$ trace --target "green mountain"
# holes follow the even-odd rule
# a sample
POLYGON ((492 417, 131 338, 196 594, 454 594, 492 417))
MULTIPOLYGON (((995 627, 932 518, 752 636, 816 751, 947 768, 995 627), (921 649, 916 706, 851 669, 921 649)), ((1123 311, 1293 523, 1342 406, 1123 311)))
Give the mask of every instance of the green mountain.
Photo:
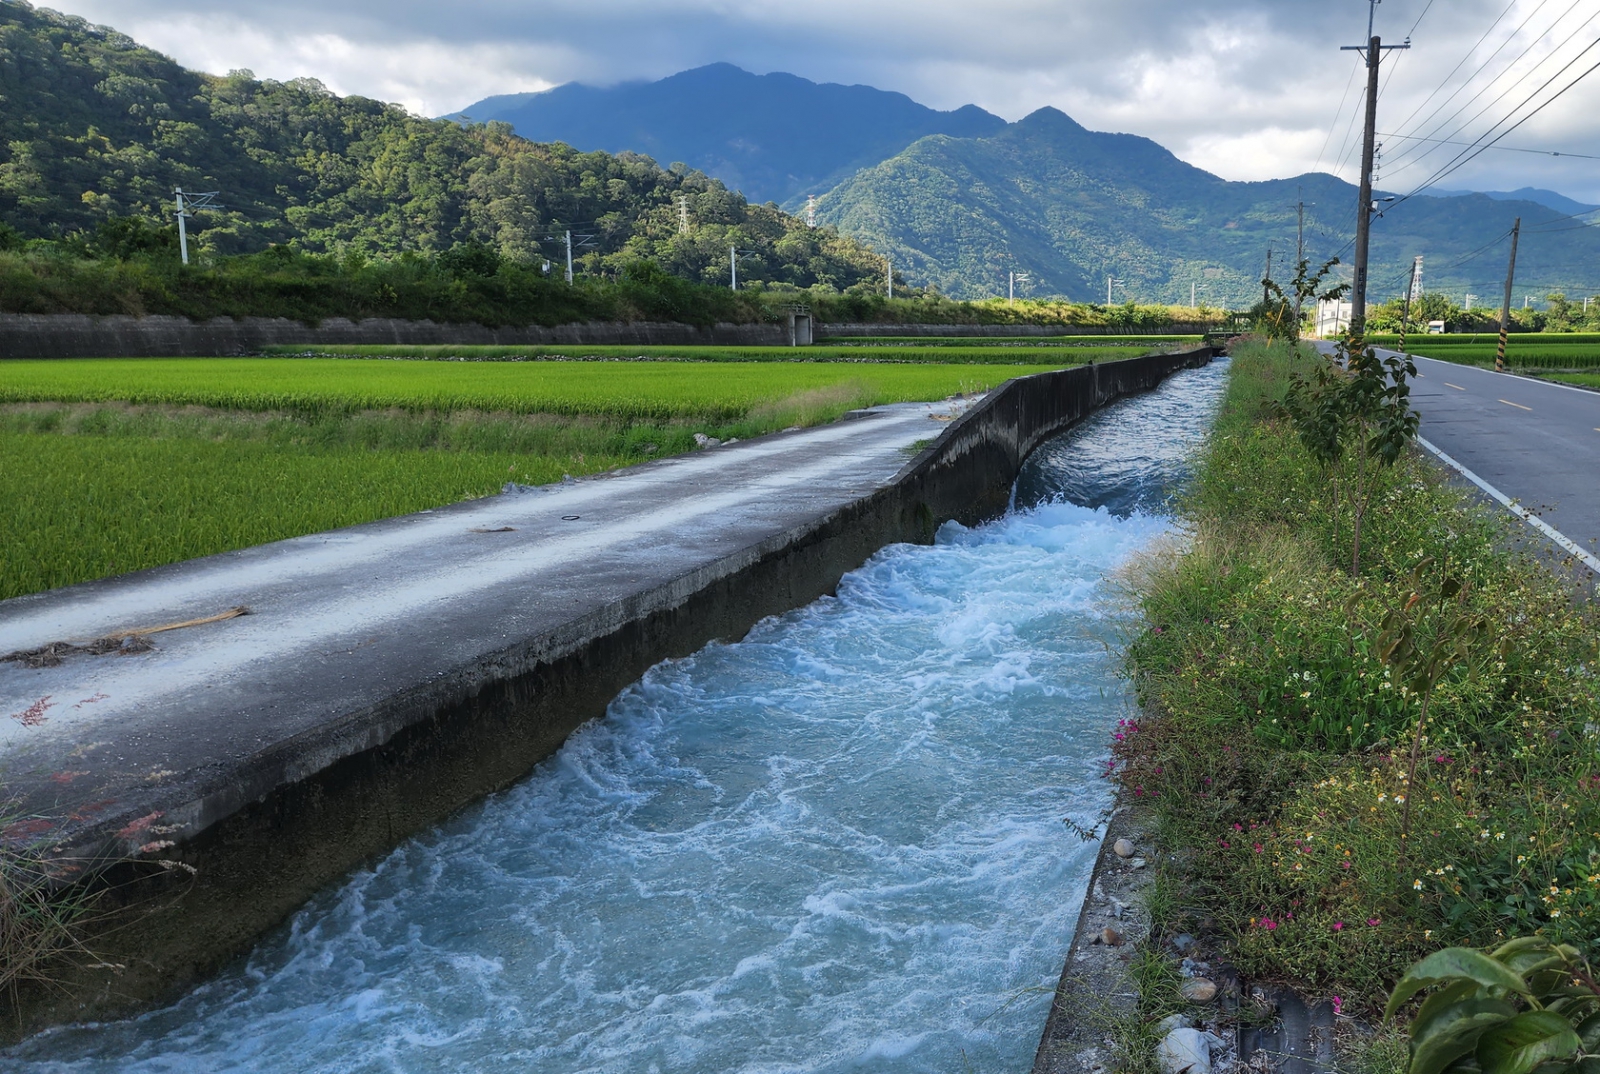
POLYGON ((494 96, 467 107, 457 118, 508 121, 521 136, 542 141, 559 141, 587 149, 647 152, 659 160, 681 161, 717 177, 753 200, 792 204, 831 188, 860 168, 874 165, 929 134, 969 137, 992 134, 1006 126, 1002 119, 971 105, 947 113, 928 108, 901 94, 868 87, 817 83, 786 73, 756 75, 724 62, 694 69, 656 81, 597 88, 573 82, 544 92, 494 96))
MULTIPOLYGON (((1004 294, 1011 271, 1031 275, 1019 294, 1064 296, 1074 300, 1105 302, 1108 276, 1116 279, 1114 302, 1188 303, 1192 291, 1200 302, 1239 306, 1257 299, 1269 249, 1275 251, 1278 279, 1291 275, 1297 240, 1297 202, 1306 201, 1305 255, 1316 263, 1339 254, 1348 262, 1358 191, 1334 176, 1319 173, 1266 182, 1230 182, 1185 163, 1151 140, 1129 135, 1091 132, 1054 108, 1045 108, 987 138, 927 137, 874 167, 863 170, 820 199, 819 217, 887 252, 911 282, 933 284, 954 298, 1004 294)), ((1475 293, 1490 302, 1504 277, 1506 242, 1495 243, 1520 215, 1524 229, 1518 264, 1519 295, 1600 293, 1600 227, 1578 227, 1562 213, 1536 202, 1471 196, 1411 199, 1393 206, 1374 224, 1370 296, 1377 302, 1404 288, 1414 255, 1424 255, 1427 289, 1475 293)))
POLYGON ((277 244, 360 257, 428 254, 477 243, 521 263, 563 259, 567 226, 578 233, 578 271, 613 275, 633 260, 652 259, 674 275, 709 283, 726 283, 730 245, 751 252, 739 269, 743 281, 843 289, 882 278, 883 260, 859 243, 746 200, 719 181, 686 168, 663 169, 646 156, 589 152, 525 141, 503 124, 471 125, 419 118, 396 106, 358 97, 336 97, 315 80, 262 81, 243 71, 220 77, 194 72, 112 30, 17 0, 0 0, 0 222, 29 238, 54 240, 92 231, 116 217, 141 217, 172 229, 172 190, 217 191, 222 210, 198 215, 191 232, 202 255, 250 253, 277 244), (689 227, 681 227, 680 203, 687 204, 689 227))

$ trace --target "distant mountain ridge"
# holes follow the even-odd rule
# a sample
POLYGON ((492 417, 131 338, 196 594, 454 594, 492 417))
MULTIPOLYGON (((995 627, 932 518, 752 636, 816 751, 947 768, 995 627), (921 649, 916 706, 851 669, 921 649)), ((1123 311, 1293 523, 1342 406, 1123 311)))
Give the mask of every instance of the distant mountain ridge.
POLYGON ((1493 191, 1431 190, 1428 196, 1447 197, 1470 196, 1475 194, 1501 201, 1527 201, 1534 202, 1567 214, 1576 215, 1600 209, 1600 206, 1588 205, 1554 191, 1530 186, 1526 186, 1510 192, 1493 191))
POLYGON ((488 97, 446 118, 509 122, 520 136, 538 142, 564 142, 580 150, 649 154, 664 166, 678 161, 718 178, 753 202, 772 201, 791 206, 802 203, 807 195, 824 193, 862 168, 878 164, 929 134, 975 137, 998 133, 1006 121, 972 105, 948 112, 928 108, 901 94, 867 87, 815 82, 785 73, 756 75, 726 63, 698 67, 654 82, 631 82, 605 88, 571 82, 547 91, 488 97))
MULTIPOLYGON (((1231 182, 1186 163, 1153 141, 1133 135, 1092 132, 1054 108, 1044 108, 987 137, 932 136, 853 176, 820 200, 818 217, 890 255, 911 281, 932 283, 954 298, 1004 294, 1010 271, 1029 273, 1028 293, 1104 302, 1110 277, 1112 301, 1188 303, 1189 299, 1238 306, 1259 299, 1269 247, 1275 252, 1275 278, 1290 277, 1297 238, 1296 204, 1306 202, 1306 254, 1313 262, 1339 255, 1348 263, 1357 188, 1324 172, 1265 182, 1231 182)), ((1420 197, 1392 205, 1374 225, 1370 296, 1380 301, 1401 290, 1415 255, 1426 257, 1424 280, 1428 289, 1489 294, 1504 274, 1504 250, 1493 249, 1518 215, 1525 223, 1518 264, 1519 292, 1540 297, 1550 291, 1600 293, 1600 227, 1539 230, 1569 215, 1533 201, 1473 194, 1455 197, 1420 197)))

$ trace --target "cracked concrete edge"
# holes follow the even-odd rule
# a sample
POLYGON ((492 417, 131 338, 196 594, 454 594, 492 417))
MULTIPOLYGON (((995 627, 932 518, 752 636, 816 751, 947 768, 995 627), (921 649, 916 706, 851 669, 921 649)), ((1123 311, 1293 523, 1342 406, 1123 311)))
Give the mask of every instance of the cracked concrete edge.
POLYGON ((1116 808, 1109 819, 1033 1065, 1033 1074, 1088 1074, 1108 1069, 1112 1052, 1106 1034, 1107 1021, 1133 1013, 1139 997, 1127 965, 1135 951, 1149 936, 1149 918, 1143 907, 1142 893, 1154 878, 1154 867, 1132 865, 1140 856, 1124 860, 1112 849, 1119 839, 1127 839, 1149 859, 1147 822, 1126 805, 1116 808), (1121 945, 1111 947, 1101 942, 1102 929, 1114 926, 1123 936, 1121 945))

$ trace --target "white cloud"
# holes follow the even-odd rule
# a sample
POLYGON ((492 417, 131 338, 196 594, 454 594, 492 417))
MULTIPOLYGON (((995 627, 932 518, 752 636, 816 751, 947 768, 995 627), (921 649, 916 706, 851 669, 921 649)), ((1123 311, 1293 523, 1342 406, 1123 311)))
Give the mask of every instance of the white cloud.
MULTIPOLYGON (((1235 180, 1290 176, 1337 158, 1360 86, 1334 115, 1355 60, 1338 46, 1357 43, 1365 32, 1366 4, 1351 0, 1316 5, 1305 0, 883 0, 817 0, 803 5, 747 0, 434 0, 279 0, 267 6, 196 0, 56 0, 56 6, 114 26, 194 67, 219 71, 246 66, 267 77, 317 76, 337 91, 394 100, 422 114, 443 114, 490 94, 537 89, 574 79, 598 83, 662 76, 708 62, 729 61, 759 72, 784 70, 817 80, 872 84, 945 109, 973 102, 1011 120, 1051 104, 1090 127, 1152 136, 1189 162, 1235 180)), ((1584 45, 1600 38, 1600 0, 1436 0, 1417 28, 1413 51, 1387 57, 1379 128, 1401 122, 1470 54, 1456 81, 1489 64, 1439 119, 1498 74, 1502 78, 1461 119, 1518 79, 1534 76, 1464 131, 1469 139, 1584 45), (1481 47, 1473 46, 1502 13, 1481 47)), ((1600 177, 1578 161, 1495 150, 1448 178, 1447 185, 1487 188, 1543 184, 1600 203, 1600 177)), ((1600 73, 1505 140, 1506 144, 1600 155, 1600 77, 1600 73)), ((1424 154, 1390 138, 1386 179, 1399 188, 1420 181, 1457 151, 1453 146, 1424 154)), ((1407 35, 1428 0, 1390 0, 1378 8, 1378 31, 1390 42, 1407 35)))

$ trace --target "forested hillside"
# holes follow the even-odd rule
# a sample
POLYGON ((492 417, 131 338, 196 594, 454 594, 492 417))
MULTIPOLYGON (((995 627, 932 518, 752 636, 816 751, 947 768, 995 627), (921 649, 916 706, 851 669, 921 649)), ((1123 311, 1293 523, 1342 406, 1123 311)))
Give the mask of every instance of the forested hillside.
POLYGON ((219 77, 190 71, 116 32, 16 0, 0 0, 0 221, 27 238, 65 238, 120 217, 140 217, 170 226, 172 190, 218 191, 222 210, 197 216, 190 233, 204 255, 240 254, 288 242, 306 251, 370 257, 445 251, 462 244, 480 244, 515 262, 565 257, 558 237, 570 223, 584 237, 576 259, 581 273, 616 275, 629 262, 650 258, 671 274, 706 283, 726 283, 730 245, 750 252, 739 270, 745 281, 840 290, 882 278, 883 260, 862 245, 764 206, 752 206, 717 180, 688 169, 666 170, 642 155, 595 153, 527 142, 502 123, 468 126, 416 117, 395 106, 357 97, 338 98, 314 80, 264 81, 242 71, 219 77), (689 227, 681 228, 679 199, 687 201, 689 227))
MULTIPOLYGON (((821 218, 889 253, 911 280, 933 284, 956 298, 1005 293, 1010 271, 1030 273, 1029 293, 1103 302, 1112 276, 1114 301, 1188 303, 1192 284, 1198 301, 1237 306, 1258 300, 1269 247, 1275 251, 1278 278, 1290 277, 1297 239, 1297 201, 1306 201, 1306 252, 1316 262, 1342 253, 1348 262, 1356 199, 1356 187, 1323 173, 1266 182, 1230 182, 1185 163, 1148 138, 1089 131, 1056 109, 1045 108, 987 138, 930 137, 850 179, 820 200, 821 218)), ((1473 196, 1416 198, 1388 210, 1373 228, 1372 297, 1379 302, 1404 288, 1414 255, 1426 257, 1426 287, 1491 297, 1504 277, 1507 242, 1495 245, 1519 215, 1525 223, 1518 263, 1519 294, 1600 294, 1600 227, 1580 227, 1556 210, 1533 202, 1473 196)))

